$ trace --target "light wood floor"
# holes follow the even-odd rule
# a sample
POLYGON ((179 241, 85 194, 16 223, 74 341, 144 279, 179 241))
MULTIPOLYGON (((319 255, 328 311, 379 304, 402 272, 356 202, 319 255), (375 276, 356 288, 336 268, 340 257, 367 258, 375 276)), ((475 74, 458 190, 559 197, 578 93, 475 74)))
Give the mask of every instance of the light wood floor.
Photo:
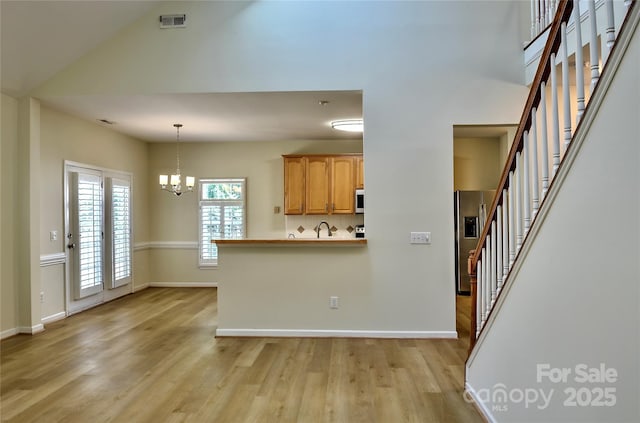
MULTIPOLYGON (((150 288, 47 326, 46 331, 35 336, 20 335, 1 341, 1 421, 22 422, 286 422, 382 422, 470 422, 483 421, 472 405, 466 403, 462 398, 464 366, 467 350, 467 336, 458 340, 414 340, 275 338, 214 338, 217 316, 216 289, 150 288)), ((462 310, 468 310, 468 299, 462 297, 462 310)), ((461 313, 460 324, 465 325, 465 313, 461 313)))

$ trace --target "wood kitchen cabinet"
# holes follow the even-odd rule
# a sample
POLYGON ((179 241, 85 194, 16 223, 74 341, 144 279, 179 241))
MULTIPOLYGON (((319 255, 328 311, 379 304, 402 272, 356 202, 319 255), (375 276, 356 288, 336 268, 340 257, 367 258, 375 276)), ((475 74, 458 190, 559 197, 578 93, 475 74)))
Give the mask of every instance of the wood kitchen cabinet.
POLYGON ((330 167, 331 171, 330 178, 331 182, 330 187, 330 214, 353 214, 355 211, 355 158, 350 156, 342 156, 340 157, 334 157, 330 159, 330 167))
POLYGON ((356 156, 355 159, 356 177, 356 181, 355 188, 358 189, 364 189, 364 164, 363 157, 361 156, 356 156))
POLYGON ((353 214, 355 210, 355 191, 356 187, 358 159, 363 157, 359 155, 310 155, 304 156, 284 156, 285 178, 285 213, 290 215, 297 214, 323 215, 330 214, 353 214))
POLYGON ((284 179, 285 183, 284 190, 284 213, 289 215, 304 214, 305 194, 305 181, 306 161, 304 157, 284 157, 284 179))
POLYGON ((329 214, 330 200, 330 158, 321 156, 311 156, 306 158, 307 162, 306 175, 306 189, 305 214, 329 214))

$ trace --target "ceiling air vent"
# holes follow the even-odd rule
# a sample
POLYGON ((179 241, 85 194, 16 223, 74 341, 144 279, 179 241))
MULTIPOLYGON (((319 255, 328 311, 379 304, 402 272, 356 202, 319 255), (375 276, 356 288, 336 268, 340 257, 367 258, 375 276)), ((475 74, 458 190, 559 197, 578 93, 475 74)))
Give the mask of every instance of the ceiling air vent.
POLYGON ((160 15, 159 18, 160 24, 160 28, 171 28, 186 27, 186 14, 176 14, 174 15, 160 15))

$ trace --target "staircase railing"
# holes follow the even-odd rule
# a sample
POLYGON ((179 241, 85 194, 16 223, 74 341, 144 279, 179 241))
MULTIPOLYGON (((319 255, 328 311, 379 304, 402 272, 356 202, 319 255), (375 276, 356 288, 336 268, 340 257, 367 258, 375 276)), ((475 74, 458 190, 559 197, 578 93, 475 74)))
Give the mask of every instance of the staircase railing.
MULTIPOLYGON (((572 137, 579 124, 615 41, 613 7, 606 6, 606 29, 602 37, 602 47, 598 42, 595 0, 588 0, 588 19, 581 25, 580 1, 561 0, 553 3, 557 8, 532 86, 491 208, 476 250, 470 253, 468 269, 471 279, 472 311, 471 315, 470 350, 473 348, 492 311, 498 297, 506 284, 510 283, 510 271, 544 201, 546 195, 567 151, 571 148, 572 137), (574 26, 572 36, 573 48, 569 48, 567 26, 572 16, 574 26), (583 43, 582 31, 584 24, 588 25, 587 41, 583 43), (587 61, 583 60, 583 49, 588 47, 589 55, 587 61), (585 67, 589 72, 585 82, 585 67), (570 57, 569 51, 575 51, 570 57)), ((625 2, 625 13, 636 6, 637 0, 625 2)), ((541 0, 534 0, 541 4, 549 3, 541 0)))

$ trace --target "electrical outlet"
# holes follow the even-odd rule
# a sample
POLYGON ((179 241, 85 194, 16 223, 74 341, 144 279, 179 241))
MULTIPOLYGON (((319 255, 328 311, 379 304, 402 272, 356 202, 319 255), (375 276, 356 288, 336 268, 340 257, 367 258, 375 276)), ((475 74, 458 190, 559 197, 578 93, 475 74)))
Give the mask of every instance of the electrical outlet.
POLYGON ((42 290, 40 293, 40 302, 43 303, 44 303, 44 293, 42 290))
POLYGON ((338 309, 339 307, 339 298, 336 296, 331 296, 330 298, 329 305, 331 309, 338 309))
POLYGON ((430 244, 431 242, 431 236, 430 232, 411 232, 410 235, 410 243, 413 244, 430 244))
POLYGON ((50 241, 56 241, 58 236, 58 232, 56 230, 52 230, 51 232, 50 230, 50 241))

